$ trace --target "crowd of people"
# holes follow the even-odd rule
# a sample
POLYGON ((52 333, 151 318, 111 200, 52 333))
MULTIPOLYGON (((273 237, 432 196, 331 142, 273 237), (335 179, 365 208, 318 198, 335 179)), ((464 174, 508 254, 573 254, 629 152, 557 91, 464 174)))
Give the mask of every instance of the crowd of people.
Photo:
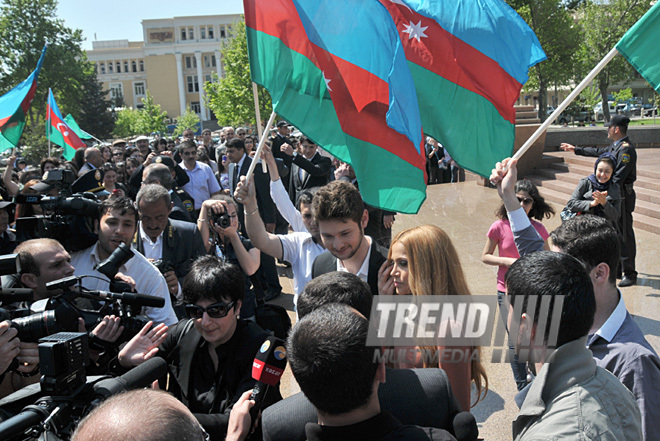
MULTIPOLYGON (((89 330, 91 369, 118 374, 160 356, 168 364, 168 374, 157 383, 172 395, 147 390, 129 392, 110 398, 85 417, 74 434, 74 440, 157 439, 225 440, 477 439, 476 424, 468 412, 488 393, 488 377, 477 346, 459 347, 471 356, 458 363, 412 358, 395 362, 377 361, 367 339, 374 295, 421 296, 471 295, 457 252, 448 234, 435 225, 423 225, 391 235, 396 214, 363 203, 353 168, 332 158, 307 137, 295 138, 287 122, 281 120, 259 158, 253 153, 257 143, 246 128, 224 128, 218 143, 207 129, 198 137, 189 129, 178 139, 142 137, 78 151, 73 161, 45 158, 38 169, 12 170, 19 161, 12 157, 5 173, 0 215, 3 251, 19 253, 20 273, 2 277, 3 286, 32 288, 35 301, 58 295, 45 284, 74 275, 89 290, 109 290, 114 286, 98 269, 123 243, 136 254, 118 268, 116 279, 137 292, 162 298, 165 306, 142 309, 150 321, 124 344, 109 349, 123 331, 122 317, 106 316, 89 330), (62 189, 48 178, 56 169, 68 170, 77 177, 71 188, 95 193, 99 200, 98 217, 93 221, 94 243, 83 249, 67 250, 55 239, 14 234, 9 226, 20 217, 42 214, 40 205, 13 205, 10 197, 22 193, 56 195, 62 189), (278 387, 269 389, 257 422, 251 414, 252 361, 268 334, 260 325, 259 305, 281 293, 276 261, 291 268, 297 321, 287 336, 286 351, 289 365, 302 392, 283 400, 278 387), (245 178, 252 161, 265 162, 267 171, 257 166, 251 179, 245 178), (122 431, 109 430, 109 416, 122 425, 122 431)), ((624 193, 635 201, 629 174, 634 152, 625 135, 627 121, 614 118, 608 130, 614 143, 610 150, 564 149, 599 156, 593 175, 582 180, 564 211, 576 213, 550 234, 540 221, 555 213, 530 180, 517 180, 516 160, 498 162, 491 177, 502 199, 482 254, 483 263, 498 266, 497 292, 502 318, 507 325, 513 370, 520 413, 513 422, 514 439, 660 439, 656 422, 660 417, 660 360, 628 313, 616 285, 617 267, 626 273, 620 287, 635 281, 634 251, 620 252, 630 246, 620 216, 626 216, 624 193), (526 307, 534 295, 563 303, 556 343, 548 338, 552 317, 526 307)), ((4 395, 38 380, 39 358, 36 343, 22 342, 8 321, 0 323, 0 392, 4 395)), ((459 169, 443 147, 429 137, 427 145, 429 183, 457 182, 459 169)), ((418 347, 407 354, 444 350, 442 345, 418 347)))

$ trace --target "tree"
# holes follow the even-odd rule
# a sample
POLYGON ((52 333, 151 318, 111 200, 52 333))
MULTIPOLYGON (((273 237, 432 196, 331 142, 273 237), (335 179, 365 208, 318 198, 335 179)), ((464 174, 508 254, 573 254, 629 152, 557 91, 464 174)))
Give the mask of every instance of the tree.
MULTIPOLYGON (((214 73, 212 82, 205 83, 204 87, 207 99, 207 106, 214 112, 220 125, 240 126, 245 125, 254 125, 256 121, 247 47, 246 29, 245 22, 242 21, 233 25, 229 41, 223 44, 222 52, 222 61, 225 72, 224 78, 220 78, 214 73)), ((258 85, 258 94, 260 111, 262 118, 268 118, 273 109, 269 92, 258 85)))
POLYGON ((147 89, 146 97, 142 99, 144 107, 139 110, 139 116, 136 127, 136 133, 143 134, 149 134, 155 132, 164 133, 166 130, 166 125, 165 121, 167 118, 167 112, 161 110, 161 106, 154 103, 153 97, 147 89))
MULTIPOLYGON (((584 71, 584 76, 608 54, 622 36, 650 7, 649 2, 642 0, 611 0, 605 3, 592 1, 586 2, 578 10, 585 35, 585 41, 579 53, 584 71)), ((608 87, 614 83, 626 83, 633 77, 634 70, 623 57, 618 56, 611 60, 594 80, 600 92, 605 122, 610 120, 608 101, 608 87)))
POLYGON ((189 105, 188 105, 183 115, 178 118, 177 124, 173 134, 174 136, 178 136, 182 135, 184 131, 190 129, 197 132, 198 127, 197 127, 200 122, 200 119, 196 113, 192 111, 189 105))
POLYGON ((40 75, 35 97, 27 115, 28 125, 34 127, 45 117, 48 88, 52 88, 58 97, 58 104, 63 114, 71 113, 78 119, 83 95, 83 86, 89 66, 85 53, 81 49, 82 31, 67 28, 62 20, 56 19, 57 0, 3 0, 0 10, 0 74, 0 96, 25 79, 35 69, 45 43, 49 44, 40 75))
POLYGON ((574 57, 581 40, 579 27, 575 25, 567 7, 562 0, 508 0, 509 5, 513 6, 535 33, 541 45, 547 56, 547 60, 537 64, 530 69, 530 79, 525 86, 526 90, 538 90, 539 117, 543 122, 547 117, 547 89, 551 86, 565 85, 569 83, 574 74, 574 57))
POLYGON ((124 108, 116 113, 116 118, 113 135, 118 138, 124 138, 129 137, 137 133, 138 121, 140 117, 138 109, 128 108, 124 108))
POLYGON ((626 88, 614 93, 613 94, 613 95, 615 103, 618 104, 623 103, 631 99, 632 99, 633 96, 631 88, 626 88))
POLYGON ((80 108, 80 113, 77 119, 79 126, 85 131, 100 139, 110 138, 114 129, 115 119, 113 113, 109 110, 112 106, 108 96, 109 90, 103 90, 102 84, 98 81, 95 69, 90 69, 83 84, 83 102, 80 108))

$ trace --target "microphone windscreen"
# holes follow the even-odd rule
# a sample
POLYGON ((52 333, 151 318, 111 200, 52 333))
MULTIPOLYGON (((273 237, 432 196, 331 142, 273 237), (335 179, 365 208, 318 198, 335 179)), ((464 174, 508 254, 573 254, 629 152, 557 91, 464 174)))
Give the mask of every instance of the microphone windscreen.
POLYGON ((154 357, 133 368, 129 371, 121 376, 100 381, 93 386, 94 392, 105 398, 123 391, 149 386, 161 377, 167 372, 167 364, 165 360, 159 357, 154 357))
POLYGON ((477 440, 479 435, 478 428, 475 418, 470 412, 459 412, 454 416, 452 424, 457 441, 473 441, 477 440))
POLYGON ((284 345, 284 341, 274 336, 269 336, 260 348, 254 360, 252 370, 252 378, 267 385, 273 386, 277 384, 285 369, 286 365, 286 351, 284 345))

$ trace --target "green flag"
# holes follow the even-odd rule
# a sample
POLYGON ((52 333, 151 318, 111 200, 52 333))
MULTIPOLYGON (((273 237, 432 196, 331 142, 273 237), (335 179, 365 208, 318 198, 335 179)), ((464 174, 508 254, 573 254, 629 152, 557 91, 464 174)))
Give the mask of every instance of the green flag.
POLYGON ((615 47, 639 73, 660 94, 660 2, 657 2, 621 39, 615 47))
POLYGON ((82 130, 70 113, 64 119, 64 120, 71 129, 77 134, 79 138, 86 139, 90 139, 94 138, 88 133, 82 130))

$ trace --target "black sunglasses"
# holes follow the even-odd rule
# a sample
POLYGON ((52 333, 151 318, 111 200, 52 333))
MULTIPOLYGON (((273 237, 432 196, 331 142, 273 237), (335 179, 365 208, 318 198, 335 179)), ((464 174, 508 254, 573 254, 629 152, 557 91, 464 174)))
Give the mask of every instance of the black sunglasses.
POLYGON ((533 199, 529 198, 525 198, 517 197, 517 198, 519 202, 525 204, 525 205, 533 203, 533 199))
POLYGON ((185 306, 186 314, 192 319, 201 319, 205 311, 211 318, 217 319, 225 317, 234 306, 235 302, 234 301, 227 304, 222 302, 215 303, 205 308, 198 305, 189 304, 185 306))

